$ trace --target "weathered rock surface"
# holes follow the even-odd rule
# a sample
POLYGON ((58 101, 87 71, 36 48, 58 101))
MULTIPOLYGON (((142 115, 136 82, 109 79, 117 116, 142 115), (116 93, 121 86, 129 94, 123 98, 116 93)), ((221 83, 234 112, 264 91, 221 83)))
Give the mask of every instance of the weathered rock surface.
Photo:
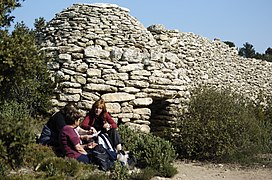
POLYGON ((161 124, 166 126, 174 120, 176 115, 186 104, 190 98, 191 90, 200 85, 206 85, 221 88, 228 88, 236 92, 244 94, 249 97, 254 98, 261 92, 271 95, 272 89, 272 64, 261 60, 243 58, 237 55, 237 50, 218 40, 211 41, 205 38, 192 33, 186 33, 175 30, 168 30, 162 25, 153 25, 146 28, 135 18, 130 15, 128 9, 109 4, 75 4, 58 14, 49 22, 43 32, 42 43, 42 48, 51 60, 48 66, 54 80, 58 82, 58 88, 55 96, 52 100, 56 107, 62 107, 66 102, 75 101, 83 111, 90 109, 93 102, 101 97, 106 100, 108 109, 115 119, 133 126, 146 132, 150 131, 149 123, 158 124, 154 130, 162 130, 161 124))

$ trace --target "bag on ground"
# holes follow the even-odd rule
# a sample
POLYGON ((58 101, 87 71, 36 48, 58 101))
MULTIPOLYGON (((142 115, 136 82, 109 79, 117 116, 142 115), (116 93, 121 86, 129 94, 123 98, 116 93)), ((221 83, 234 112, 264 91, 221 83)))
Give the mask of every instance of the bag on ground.
POLYGON ((93 162, 98 165, 101 170, 106 171, 110 169, 114 164, 114 161, 111 160, 109 155, 106 150, 102 145, 99 144, 93 148, 90 154, 92 157, 93 162))
POLYGON ((110 142, 109 141, 108 136, 105 134, 100 133, 98 136, 98 144, 102 145, 109 155, 110 156, 110 160, 114 161, 117 160, 117 154, 113 148, 110 142))

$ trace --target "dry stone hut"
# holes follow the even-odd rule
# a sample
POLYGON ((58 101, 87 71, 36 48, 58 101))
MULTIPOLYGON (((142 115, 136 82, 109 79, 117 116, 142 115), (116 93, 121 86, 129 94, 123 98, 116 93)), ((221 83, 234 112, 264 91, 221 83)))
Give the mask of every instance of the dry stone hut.
POLYGON ((190 33, 186 33, 175 30, 168 30, 162 25, 153 25, 146 28, 135 18, 130 15, 128 9, 111 4, 75 4, 58 14, 48 23, 43 32, 42 43, 42 48, 51 60, 48 66, 53 78, 59 84, 52 100, 56 108, 64 106, 68 101, 76 102, 83 111, 90 109, 94 101, 101 97, 105 99, 108 110, 116 121, 138 128, 144 132, 161 131, 175 121, 179 110, 183 108, 190 99, 190 93, 193 88, 204 84, 221 88, 227 87, 237 92, 241 92, 251 97, 255 97, 261 91, 267 94, 271 94, 272 80, 272 68, 271 63, 259 60, 242 58, 237 55, 237 50, 229 47, 219 40, 212 41, 206 38, 190 33))

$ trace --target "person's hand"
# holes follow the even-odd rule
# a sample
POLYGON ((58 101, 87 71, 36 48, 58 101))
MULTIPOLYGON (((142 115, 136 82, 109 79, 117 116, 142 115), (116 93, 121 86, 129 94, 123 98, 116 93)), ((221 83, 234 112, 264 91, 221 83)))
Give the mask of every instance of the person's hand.
POLYGON ((87 145, 87 147, 91 149, 95 147, 97 145, 99 145, 93 141, 91 143, 90 141, 87 145))
POLYGON ((105 123, 103 126, 103 129, 104 127, 107 131, 108 130, 112 127, 111 126, 109 123, 105 123))
POLYGON ((87 135, 92 135, 93 133, 93 129, 92 131, 91 129, 87 131, 87 135))
POLYGON ((91 141, 92 139, 92 135, 86 135, 86 141, 91 141))
POLYGON ((88 133, 89 134, 91 135, 98 132, 96 130, 94 127, 91 127, 88 133))

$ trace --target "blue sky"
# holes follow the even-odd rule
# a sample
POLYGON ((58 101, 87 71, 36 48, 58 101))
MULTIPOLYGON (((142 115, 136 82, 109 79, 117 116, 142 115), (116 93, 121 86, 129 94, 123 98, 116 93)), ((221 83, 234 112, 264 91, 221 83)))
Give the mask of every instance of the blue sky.
POLYGON ((94 0, 25 0, 22 4, 22 8, 18 8, 11 14, 16 17, 14 22, 19 22, 23 21, 28 27, 33 28, 33 24, 36 18, 43 17, 49 22, 55 15, 75 3, 107 3, 116 4, 122 7, 128 8, 130 10, 130 14, 140 21, 145 27, 155 24, 162 24, 168 29, 177 29, 182 32, 190 32, 212 40, 215 38, 219 38, 223 41, 230 41, 235 43, 236 47, 242 47, 247 42, 253 45, 256 51, 263 54, 267 48, 272 46, 272 0, 187 0, 94 0))

